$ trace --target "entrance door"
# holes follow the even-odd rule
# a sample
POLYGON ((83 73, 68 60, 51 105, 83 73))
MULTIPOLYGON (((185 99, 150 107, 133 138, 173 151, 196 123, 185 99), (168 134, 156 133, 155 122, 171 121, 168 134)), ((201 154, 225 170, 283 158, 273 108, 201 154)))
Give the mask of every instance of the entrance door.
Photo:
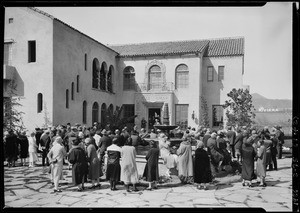
POLYGON ((155 123, 155 119, 159 119, 158 120, 161 124, 161 109, 159 108, 149 108, 148 115, 148 124, 149 129, 153 129, 154 128, 153 126, 155 123))

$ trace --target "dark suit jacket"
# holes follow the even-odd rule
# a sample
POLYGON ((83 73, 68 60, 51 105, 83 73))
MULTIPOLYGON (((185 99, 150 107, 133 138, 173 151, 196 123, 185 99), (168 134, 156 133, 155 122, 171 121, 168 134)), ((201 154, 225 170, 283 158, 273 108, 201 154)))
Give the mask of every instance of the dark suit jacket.
POLYGON ((229 143, 230 145, 234 145, 236 134, 234 131, 230 130, 227 132, 227 137, 229 141, 229 143))

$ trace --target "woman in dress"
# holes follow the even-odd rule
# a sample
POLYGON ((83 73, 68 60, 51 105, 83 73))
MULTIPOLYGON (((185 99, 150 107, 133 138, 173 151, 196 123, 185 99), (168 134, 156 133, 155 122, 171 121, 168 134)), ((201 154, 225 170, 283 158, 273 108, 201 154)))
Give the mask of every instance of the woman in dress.
POLYGON ((54 141, 53 144, 53 145, 49 152, 47 156, 49 160, 49 161, 52 165, 51 171, 53 179, 54 185, 54 192, 61 192, 60 188, 59 190, 58 188, 59 184, 59 180, 60 180, 62 176, 63 166, 63 160, 64 158, 67 154, 65 149, 63 145, 63 139, 59 136, 57 136, 54 141))
POLYGON ((34 167, 35 162, 38 161, 37 152, 38 145, 37 147, 36 143, 35 134, 33 131, 30 135, 30 137, 28 139, 29 144, 28 148, 29 158, 29 167, 34 167))
POLYGON ((148 186, 147 190, 152 190, 152 188, 157 189, 157 183, 159 179, 159 172, 158 168, 159 154, 160 152, 155 141, 150 141, 150 149, 147 154, 146 157, 147 163, 146 163, 143 175, 149 183, 149 188, 148 186), (152 187, 152 183, 154 182, 154 186, 152 187))
POLYGON ((256 152, 253 146, 252 147, 253 138, 250 138, 244 142, 242 146, 241 152, 242 168, 242 176, 243 182, 242 180, 242 185, 245 186, 246 184, 247 183, 249 187, 252 187, 252 182, 250 182, 254 179, 256 179, 256 176, 254 172, 254 164, 256 156, 256 152))
POLYGON ((201 189, 202 187, 205 191, 207 188, 206 184, 212 181, 212 178, 210 166, 210 160, 208 154, 206 150, 204 150, 204 143, 201 141, 197 141, 197 148, 195 152, 195 157, 194 176, 194 182, 198 184, 197 187, 197 189, 201 189))
POLYGON ((89 165, 89 171, 88 178, 92 180, 92 187, 91 185, 90 189, 95 189, 96 187, 100 188, 101 186, 100 182, 99 181, 100 176, 102 176, 102 174, 100 174, 101 170, 100 161, 97 155, 96 149, 94 144, 90 137, 85 139, 86 149, 87 160, 89 165), (96 182, 96 186, 95 184, 96 182))
POLYGON ((117 144, 119 143, 118 138, 114 138, 112 141, 112 145, 108 146, 107 149, 107 154, 108 158, 107 159, 107 163, 106 180, 109 180, 111 189, 113 191, 117 190, 116 185, 116 183, 120 181, 121 167, 120 165, 121 149, 117 144))
POLYGON ((130 136, 126 141, 124 145, 121 149, 121 159, 122 157, 121 166, 121 181, 123 181, 126 187, 127 192, 131 192, 131 190, 129 188, 129 184, 133 184, 133 191, 140 191, 136 188, 136 184, 138 181, 138 172, 136 162, 136 151, 134 147, 132 145, 132 140, 130 136))
POLYGON ((72 147, 68 155, 68 160, 72 165, 72 180, 74 184, 78 187, 77 190, 78 191, 82 191, 84 188, 84 183, 85 177, 88 171, 88 165, 86 157, 85 150, 79 146, 81 139, 78 137, 73 137, 69 139, 72 141, 72 147))
POLYGON ((263 140, 259 140, 257 144, 258 149, 257 158, 257 168, 256 166, 257 171, 257 175, 260 179, 260 185, 258 186, 262 186, 265 187, 266 185, 265 179, 266 175, 267 159, 266 148, 263 140))
POLYGON ((24 166, 25 166, 26 162, 26 158, 28 157, 28 148, 29 144, 28 139, 26 135, 26 131, 24 131, 19 135, 18 140, 19 138, 20 152, 21 165, 24 166))
POLYGON ((229 165, 231 160, 231 154, 228 152, 227 147, 227 143, 224 138, 225 136, 226 135, 222 132, 219 132, 219 137, 220 138, 216 139, 216 143, 217 143, 218 150, 224 157, 223 161, 222 162, 221 169, 222 171, 226 170, 224 168, 225 165, 229 165))
POLYGON ((222 162, 223 164, 224 157, 219 151, 217 146, 216 139, 217 134, 216 133, 212 133, 210 138, 207 141, 208 154, 210 155, 211 161, 211 162, 213 166, 212 168, 215 169, 217 167, 219 171, 221 168, 222 162))
POLYGON ((171 154, 170 149, 170 141, 168 140, 166 135, 161 135, 163 136, 159 138, 158 143, 158 147, 160 151, 160 155, 163 160, 164 164, 167 168, 166 175, 169 179, 170 177, 170 169, 175 168, 176 168, 177 164, 177 160, 178 156, 174 154, 171 154))
POLYGON ((193 175, 193 166, 192 151, 191 142, 191 137, 190 135, 186 135, 182 137, 183 141, 181 142, 179 147, 177 151, 178 159, 178 176, 182 183, 192 183, 193 175))

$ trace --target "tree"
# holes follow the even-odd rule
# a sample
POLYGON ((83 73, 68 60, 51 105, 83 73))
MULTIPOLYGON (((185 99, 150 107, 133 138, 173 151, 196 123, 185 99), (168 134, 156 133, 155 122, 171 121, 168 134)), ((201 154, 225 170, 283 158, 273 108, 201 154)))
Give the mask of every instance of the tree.
POLYGON ((16 84, 14 79, 7 84, 7 90, 6 97, 3 98, 3 131, 11 130, 19 132, 25 130, 24 124, 22 118, 22 114, 23 116, 24 112, 18 110, 18 107, 23 106, 19 103, 20 99, 21 98, 17 96, 16 92, 17 84, 16 84))
POLYGON ((44 113, 44 122, 43 127, 46 128, 50 125, 52 125, 52 123, 49 117, 49 113, 47 109, 46 102, 44 104, 44 111, 43 109, 44 113))
POLYGON ((200 125, 204 126, 205 127, 209 127, 209 119, 208 108, 206 99, 202 96, 201 97, 201 120, 200 125))
POLYGON ((106 125, 111 131, 115 131, 117 129, 121 130, 126 125, 129 123, 133 123, 131 122, 135 120, 133 119, 138 116, 136 115, 135 115, 128 117, 122 118, 122 116, 123 106, 119 107, 118 105, 115 110, 116 111, 112 111, 107 109, 106 112, 106 125))
POLYGON ((234 88, 227 95, 230 99, 225 101, 223 108, 226 109, 227 123, 227 125, 234 126, 236 125, 241 126, 250 126, 254 122, 251 120, 255 118, 255 113, 252 111, 256 110, 252 104, 252 97, 247 89, 243 90, 244 89, 238 89, 238 90, 234 88))

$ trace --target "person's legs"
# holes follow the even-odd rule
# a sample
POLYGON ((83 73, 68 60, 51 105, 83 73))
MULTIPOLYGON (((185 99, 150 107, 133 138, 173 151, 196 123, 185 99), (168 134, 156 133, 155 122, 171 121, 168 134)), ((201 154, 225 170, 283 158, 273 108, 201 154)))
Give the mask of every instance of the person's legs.
POLYGON ((136 191, 140 191, 136 188, 136 183, 133 183, 133 191, 138 192, 136 191))
POLYGON ((277 163, 276 154, 272 154, 272 159, 274 166, 274 170, 277 170, 277 163))

